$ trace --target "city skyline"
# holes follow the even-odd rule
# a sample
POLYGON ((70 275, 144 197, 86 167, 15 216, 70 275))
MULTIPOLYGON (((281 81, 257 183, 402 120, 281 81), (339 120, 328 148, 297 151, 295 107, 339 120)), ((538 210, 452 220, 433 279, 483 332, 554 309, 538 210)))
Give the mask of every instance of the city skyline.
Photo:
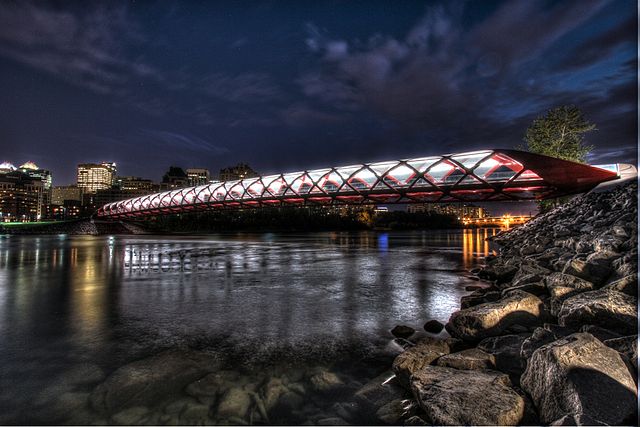
POLYGON ((637 162, 636 3, 629 1, 575 1, 571 2, 403 2, 401 7, 392 7, 386 2, 324 2, 312 7, 278 3, 255 2, 206 6, 174 2, 155 6, 134 3, 51 6, 45 3, 7 2, 0 12, 0 83, 6 106, 0 121, 5 148, 2 161, 33 161, 52 170, 57 185, 73 183, 76 165, 88 161, 114 161, 125 174, 158 179, 170 164, 211 169, 245 161, 265 174, 396 158, 407 158, 498 147, 511 148, 521 142, 526 127, 547 109, 562 104, 576 104, 599 129, 586 137, 595 147, 590 163, 637 162))

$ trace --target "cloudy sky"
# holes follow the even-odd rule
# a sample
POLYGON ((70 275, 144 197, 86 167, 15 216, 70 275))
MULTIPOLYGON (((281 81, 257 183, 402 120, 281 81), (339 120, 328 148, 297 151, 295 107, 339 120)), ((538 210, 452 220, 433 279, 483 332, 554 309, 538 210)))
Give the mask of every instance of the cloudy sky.
POLYGON ((590 162, 637 162, 637 4, 632 0, 420 2, 412 1, 264 1, 60 2, 0 1, 0 140, 2 144, 0 159, 19 164, 29 159, 53 171, 55 184, 73 183, 78 162, 115 161, 122 175, 136 175, 158 180, 169 166, 218 168, 243 161, 263 173, 499 147, 510 148, 520 144, 528 123, 554 105, 577 104, 599 129, 588 136, 588 142, 596 146, 590 162))

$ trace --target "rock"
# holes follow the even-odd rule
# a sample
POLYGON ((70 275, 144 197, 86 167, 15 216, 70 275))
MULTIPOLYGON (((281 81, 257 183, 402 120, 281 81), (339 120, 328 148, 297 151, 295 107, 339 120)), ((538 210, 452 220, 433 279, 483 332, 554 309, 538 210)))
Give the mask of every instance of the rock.
POLYGON ((70 369, 66 371, 60 376, 59 380, 66 383, 76 385, 81 385, 97 383, 103 380, 105 377, 104 371, 97 365, 90 363, 83 363, 74 366, 70 369))
POLYGON ((451 352, 446 341, 433 338, 424 338, 413 347, 409 349, 397 356, 393 363, 393 370, 397 377, 401 385, 408 388, 410 376, 414 374, 440 357, 451 352))
POLYGON ((403 400, 397 399, 387 403, 381 407, 376 411, 376 417, 381 421, 386 424, 394 425, 398 423, 402 418, 405 413, 405 403, 403 403, 403 400))
POLYGON ((348 424, 346 421, 341 418, 337 417, 330 417, 328 418, 324 418, 320 419, 317 421, 317 425, 338 426, 343 426, 348 424))
POLYGON ((266 383, 263 388, 264 404, 267 411, 269 411, 276 406, 281 396, 287 393, 288 389, 283 383, 281 379, 277 378, 271 378, 266 383))
POLYGON ((607 425, 586 415, 582 414, 570 414, 566 415, 550 424, 552 426, 603 426, 607 425))
POLYGON ((444 327, 444 325, 440 322, 439 321, 434 319, 435 320, 430 320, 425 323, 424 326, 424 330, 431 333, 437 334, 441 332, 444 327))
POLYGON ((209 397, 214 397, 222 394, 236 382, 238 378, 237 372, 228 370, 221 370, 206 375, 190 384, 185 388, 185 392, 190 395, 196 397, 204 396, 209 397))
POLYGON ((544 345, 556 340, 560 337, 549 330, 539 327, 534 330, 532 335, 524 340, 521 345, 520 354, 521 359, 526 362, 531 356, 535 350, 544 345))
POLYGON ((418 416, 414 415, 406 419, 404 423, 405 426, 425 426, 429 425, 424 419, 418 416))
POLYGON ((475 291, 480 290, 484 288, 483 286, 475 285, 469 285, 465 287, 465 291, 475 291))
POLYGON ((343 381, 335 374, 327 370, 321 370, 321 371, 311 376, 309 380, 310 380, 311 388, 315 391, 321 393, 328 393, 340 388, 344 386, 343 381))
POLYGON ((251 398, 248 391, 241 387, 232 387, 221 398, 215 413, 215 417, 218 418, 228 419, 234 417, 241 419, 244 419, 251 404, 251 398))
POLYGON ((576 327, 587 324, 598 326, 624 334, 631 334, 637 331, 637 301, 635 297, 615 291, 597 290, 575 295, 565 300, 558 315, 558 321, 561 326, 576 327))
POLYGON ((638 354, 637 349, 638 337, 639 336, 635 335, 630 336, 615 338, 604 341, 605 345, 615 350, 622 355, 625 356, 636 370, 637 372, 638 365, 637 367, 638 354))
POLYGON ((567 415, 584 415, 594 420, 612 425, 617 425, 635 421, 637 393, 634 382, 619 354, 606 346, 589 334, 583 333, 576 333, 543 346, 534 352, 521 379, 522 387, 532 398, 539 412, 542 423, 551 423, 567 415))
POLYGON ((451 337, 448 337, 444 339, 447 344, 449 348, 450 352, 458 352, 467 349, 471 347, 471 344, 467 343, 460 339, 451 337))
POLYGON ((431 423, 435 425, 516 425, 520 423, 524 413, 524 399, 510 387, 510 382, 507 375, 493 371, 458 370, 451 368, 436 366, 427 366, 412 376, 411 385, 415 397, 431 423))
MULTIPOLYGON (((63 391, 58 394, 51 396, 44 402, 37 402, 44 405, 38 412, 38 416, 43 418, 43 422, 54 422, 58 423, 88 407, 88 398, 89 394, 85 392, 63 391)), ((47 392, 42 393, 47 395, 47 392)))
POLYGON ((209 424, 209 419, 208 415, 210 410, 209 405, 198 403, 188 404, 184 409, 180 415, 180 420, 182 424, 189 425, 204 425, 209 424))
POLYGON ((495 369, 495 359, 494 355, 483 351, 477 348, 473 348, 442 356, 437 361, 438 366, 455 368, 456 369, 465 369, 469 370, 474 369, 495 369))
POLYGON ((406 392, 401 386, 396 376, 391 371, 387 371, 370 381, 357 391, 354 396, 357 402, 359 402, 363 407, 369 411, 374 411, 386 404, 397 399, 404 399, 406 396, 406 392))
POLYGON ((542 281, 536 282, 531 282, 515 286, 511 286, 504 289, 500 295, 505 296, 514 291, 521 291, 529 293, 534 295, 539 296, 547 292, 547 288, 542 281))
POLYGON ((601 263, 583 260, 575 258, 569 261, 568 261, 563 270, 563 273, 573 275, 593 283, 597 285, 602 284, 611 273, 611 268, 606 266, 601 263))
POLYGON ((149 409, 145 407, 139 406, 128 408, 113 415, 111 418, 114 424, 119 425, 136 425, 145 424, 149 417, 149 409))
POLYGON ((601 289, 606 290, 611 290, 620 292, 637 297, 638 293, 638 287, 637 274, 632 274, 624 277, 608 284, 601 289))
POLYGON ((541 324, 543 320, 543 302, 534 295, 520 291, 514 291, 500 301, 480 305, 454 312, 446 326, 447 331, 453 336, 467 341, 478 341, 487 337, 500 335, 510 326, 514 324, 529 326, 541 324))
POLYGON ((545 283, 550 295, 550 311, 553 316, 557 316, 563 301, 574 295, 592 290, 594 290, 594 285, 590 282, 572 275, 555 272, 545 278, 545 283))
POLYGON ((511 375, 516 378, 521 374, 525 366, 525 362, 521 356, 521 349, 524 342, 529 336, 528 334, 513 334, 501 336, 486 338, 478 344, 477 348, 494 356, 495 358, 495 365, 498 370, 511 375))
POLYGON ((168 350, 156 355, 124 365, 111 374, 105 381, 97 386, 91 394, 90 399, 93 408, 100 412, 117 412, 121 409, 134 406, 147 406, 166 396, 179 392, 188 384, 201 377, 208 371, 216 369, 219 363, 217 358, 205 353, 188 351, 168 350))
POLYGON ((391 331, 391 332, 395 337, 407 339, 408 338, 415 333, 415 329, 412 328, 408 326, 402 325, 396 325, 391 331))
POLYGON ((578 331, 583 332, 589 333, 599 340, 603 342, 606 340, 621 337, 621 335, 615 332, 598 326, 592 325, 583 325, 578 331))

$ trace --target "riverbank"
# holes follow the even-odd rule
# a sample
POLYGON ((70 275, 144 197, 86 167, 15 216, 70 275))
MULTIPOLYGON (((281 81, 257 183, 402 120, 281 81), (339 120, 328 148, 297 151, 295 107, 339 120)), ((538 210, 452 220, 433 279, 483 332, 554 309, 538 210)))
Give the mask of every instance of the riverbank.
POLYGON ((21 235, 56 235, 60 234, 71 235, 116 235, 145 234, 146 230, 134 224, 114 221, 94 221, 90 219, 79 219, 77 220, 41 223, 36 222, 32 223, 23 223, 7 225, 0 224, 0 234, 21 235))
MULTIPOLYGON (((413 414, 399 412, 401 422, 413 424, 458 425, 515 425, 519 424, 584 425, 609 425, 636 424, 637 417, 637 183, 632 183, 607 192, 586 194, 516 229, 497 235, 494 240, 502 246, 499 255, 487 257, 485 266, 473 271, 482 282, 472 293, 462 298, 460 310, 453 313, 445 328, 452 338, 431 337, 407 343, 408 349, 394 360, 392 367, 397 385, 412 394, 411 401, 417 409, 413 414)), ((410 330, 403 336, 411 340, 410 330)), ((390 395, 387 405, 394 401, 390 395)))

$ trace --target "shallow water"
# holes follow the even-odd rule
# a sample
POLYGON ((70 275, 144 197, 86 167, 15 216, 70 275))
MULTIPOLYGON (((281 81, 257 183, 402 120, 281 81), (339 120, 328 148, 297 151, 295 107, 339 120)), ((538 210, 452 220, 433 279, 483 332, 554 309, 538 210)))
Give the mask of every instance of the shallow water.
MULTIPOLYGON (((225 367, 238 372, 249 382, 265 381, 265 373, 292 366, 301 371, 328 368, 356 387, 386 369, 386 357, 395 350, 389 330, 397 324, 408 324, 419 330, 426 320, 437 319, 444 323, 458 306, 465 286, 476 282, 464 276, 491 248, 483 239, 497 231, 488 229, 448 231, 209 235, 205 236, 0 236, 0 423, 74 422, 73 412, 83 412, 82 422, 116 422, 77 404, 60 403, 59 394, 69 393, 80 402, 102 378, 71 383, 68 373, 87 365, 107 375, 118 367, 169 348, 198 349, 220 356, 225 367)), ((282 418, 272 422, 290 423, 320 419, 309 409, 292 419, 282 418)), ((321 411, 332 405, 329 397, 314 405, 321 411)), ((147 422, 158 423, 158 417, 147 422)))

